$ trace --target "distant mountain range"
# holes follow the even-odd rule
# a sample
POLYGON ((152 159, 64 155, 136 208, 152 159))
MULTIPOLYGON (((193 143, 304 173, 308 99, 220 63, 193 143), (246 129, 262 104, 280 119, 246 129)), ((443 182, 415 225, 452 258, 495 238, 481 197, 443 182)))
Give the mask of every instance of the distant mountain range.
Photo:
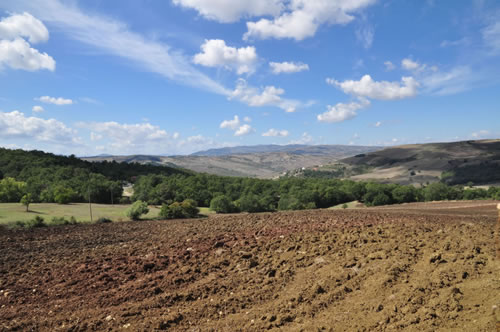
POLYGON ((332 145, 258 145, 256 146, 244 146, 215 149, 194 153, 188 156, 165 156, 143 155, 119 156, 98 156, 81 158, 90 161, 100 161, 135 162, 179 167, 199 172, 221 175, 234 176, 243 176, 263 178, 272 178, 280 175, 285 172, 299 168, 316 166, 337 161, 337 160, 362 153, 366 153, 378 150, 380 147, 332 145))
POLYGON ((280 153, 287 153, 299 155, 320 155, 324 156, 329 155, 333 155, 337 156, 341 154, 345 154, 347 155, 364 151, 364 152, 377 150, 381 147, 352 146, 350 145, 304 145, 295 144, 291 145, 264 145, 246 146, 228 147, 215 149, 211 149, 194 153, 190 156, 224 156, 246 154, 280 153))

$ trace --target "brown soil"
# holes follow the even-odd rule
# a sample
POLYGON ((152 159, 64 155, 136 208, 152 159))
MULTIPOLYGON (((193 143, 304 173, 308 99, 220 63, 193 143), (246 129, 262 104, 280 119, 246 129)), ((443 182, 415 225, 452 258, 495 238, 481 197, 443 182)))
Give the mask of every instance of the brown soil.
POLYGON ((406 204, 398 207, 352 210, 320 210, 269 214, 215 215, 205 219, 135 222, 11 231, 0 232, 0 329, 59 331, 107 330, 238 331, 259 331, 265 329, 280 329, 288 331, 387 331, 391 330, 422 331, 494 331, 499 316, 500 296, 499 264, 495 257, 496 204, 492 202, 406 204))

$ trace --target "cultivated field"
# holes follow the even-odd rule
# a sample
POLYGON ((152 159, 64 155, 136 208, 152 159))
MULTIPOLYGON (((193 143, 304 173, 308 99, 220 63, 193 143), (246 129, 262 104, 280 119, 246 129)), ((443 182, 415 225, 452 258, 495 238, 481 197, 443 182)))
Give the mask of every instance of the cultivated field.
MULTIPOLYGON (((19 221, 28 221, 32 219, 37 215, 43 217, 47 223, 54 217, 63 217, 68 220, 72 215, 79 222, 90 222, 89 204, 85 203, 74 203, 65 205, 50 203, 34 203, 29 205, 29 212, 26 212, 26 207, 18 203, 0 203, 0 224, 10 224, 19 221)), ((93 221, 101 217, 111 218, 114 221, 126 221, 130 219, 125 216, 125 211, 131 205, 120 205, 92 204, 93 221)), ((154 207, 150 207, 150 212, 142 218, 156 218, 160 209, 154 207)))
POLYGON ((493 306, 500 306, 500 270, 495 255, 496 202, 455 202, 410 204, 386 208, 310 211, 231 215, 212 215, 208 218, 187 220, 127 222, 108 224, 67 226, 26 230, 2 230, 0 236, 0 330, 72 331, 97 330, 247 331, 275 330, 294 331, 494 331, 499 313, 493 306))

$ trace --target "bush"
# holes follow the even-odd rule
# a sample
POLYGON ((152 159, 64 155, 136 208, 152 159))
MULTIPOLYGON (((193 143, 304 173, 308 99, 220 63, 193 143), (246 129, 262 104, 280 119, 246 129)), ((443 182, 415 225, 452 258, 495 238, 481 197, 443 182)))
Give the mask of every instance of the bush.
POLYGON ((146 202, 144 202, 139 200, 135 202, 126 210, 126 216, 132 219, 133 220, 139 220, 140 216, 149 212, 149 209, 146 202))
POLYGON ((235 207, 233 203, 227 196, 223 195, 219 195, 211 200, 210 204, 210 208, 217 213, 230 213, 235 212, 235 207))
POLYGON ((27 226, 31 228, 32 227, 36 227, 36 228, 40 227, 44 227, 48 225, 45 224, 44 218, 41 217, 37 215, 36 217, 26 223, 27 226))
POLYGON ((166 204, 162 205, 159 215, 160 218, 167 219, 193 218, 197 216, 199 212, 199 210, 196 206, 195 202, 192 200, 185 200, 181 203, 175 202, 169 205, 166 204))
POLYGON ((108 218, 104 217, 100 217, 96 222, 97 223, 103 224, 104 223, 112 223, 112 220, 108 218))

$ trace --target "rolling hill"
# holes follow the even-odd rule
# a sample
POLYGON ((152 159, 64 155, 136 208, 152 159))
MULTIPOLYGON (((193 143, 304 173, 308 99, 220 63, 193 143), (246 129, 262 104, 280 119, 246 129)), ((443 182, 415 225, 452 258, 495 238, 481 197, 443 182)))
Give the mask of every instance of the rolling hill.
MULTIPOLYGON (((449 184, 466 184, 470 182, 477 184, 491 184, 500 183, 500 139, 488 140, 465 141, 446 143, 415 144, 392 147, 369 153, 363 153, 342 160, 335 165, 338 170, 339 166, 344 170, 351 170, 355 168, 364 170, 361 174, 346 176, 354 180, 374 180, 382 182, 390 182, 404 184, 423 184, 442 180, 449 184)), ((319 169, 326 172, 330 169, 336 169, 332 164, 319 169)))
POLYGON ((333 145, 319 145, 315 146, 303 145, 260 145, 256 146, 246 146, 208 150, 199 152, 186 156, 155 156, 143 155, 121 156, 98 156, 81 158, 90 161, 99 161, 136 162, 144 164, 151 164, 178 167, 205 173, 228 176, 239 176, 263 178, 271 178, 279 176, 285 172, 299 168, 316 166, 334 162, 340 159, 359 154, 375 151, 380 147, 333 145))

